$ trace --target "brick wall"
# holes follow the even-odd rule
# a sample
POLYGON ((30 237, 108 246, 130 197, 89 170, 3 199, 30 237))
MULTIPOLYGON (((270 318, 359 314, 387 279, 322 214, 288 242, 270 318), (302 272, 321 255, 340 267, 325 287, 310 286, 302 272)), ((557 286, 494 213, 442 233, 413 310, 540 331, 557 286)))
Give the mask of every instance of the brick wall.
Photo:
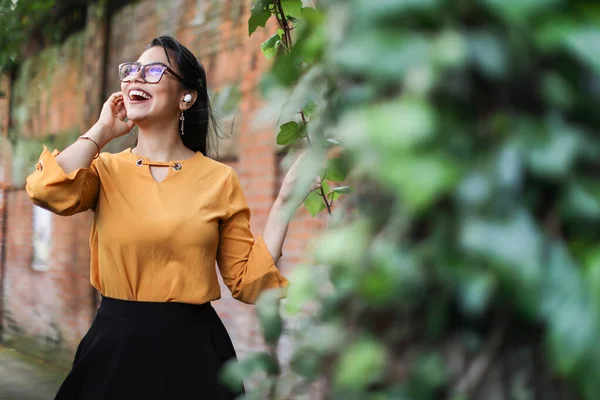
POLYGON ((33 246, 32 234, 33 229, 32 216, 33 205, 23 190, 8 191, 7 200, 8 210, 6 248, 4 271, 4 331, 3 340, 6 344, 67 366, 71 360, 74 349, 89 326, 93 313, 94 300, 89 283, 89 254, 86 250, 88 237, 83 233, 89 229, 90 213, 82 214, 68 218, 53 217, 52 230, 51 262, 46 271, 37 271, 32 268, 33 246))
MULTIPOLYGON (((64 78, 62 85, 54 84, 42 100, 28 103, 24 99, 17 101, 12 113, 27 112, 33 119, 14 124, 23 135, 35 136, 75 127, 85 130, 97 117, 103 99, 119 88, 115 66, 126 60, 135 60, 152 38, 160 34, 172 34, 192 50, 206 67, 210 89, 215 93, 230 85, 238 85, 241 98, 233 129, 233 137, 219 144, 219 158, 231 166, 238 172, 252 211, 251 227, 256 236, 260 234, 284 173, 280 166, 274 139, 273 124, 256 124, 255 118, 262 104, 255 93, 261 74, 269 65, 260 52, 260 44, 269 34, 261 31, 249 39, 246 24, 250 11, 250 1, 222 0, 147 0, 129 3, 110 15, 108 27, 104 25, 102 13, 97 8, 89 13, 86 29, 79 36, 81 45, 79 53, 69 53, 71 75, 41 65, 39 74, 64 78), (107 59, 102 59, 105 29, 109 29, 107 59), (102 87, 102 76, 106 77, 106 87, 102 87)), ((91 213, 69 217, 54 217, 52 221, 52 258, 47 271, 35 271, 31 268, 32 250, 32 206, 22 189, 16 188, 7 193, 6 258, 2 271, 4 310, 4 339, 27 351, 40 354, 56 362, 66 363, 89 324, 96 304, 88 277, 89 248, 87 243, 91 213)), ((226 287, 222 285, 223 298, 213 304, 228 328, 240 357, 263 346, 253 307, 233 300, 226 287)), ((323 218, 314 219, 301 209, 291 224, 279 267, 288 273, 301 258, 306 239, 320 230, 325 223, 323 218)), ((132 144, 133 137, 129 135, 111 146, 113 152, 132 144)), ((233 116, 221 120, 224 133, 230 133, 233 116)), ((281 351, 289 355, 289 343, 281 351)))
MULTIPOLYGON (((92 214, 86 213, 68 218, 53 216, 50 220, 50 248, 48 260, 34 269, 33 212, 34 207, 23 189, 23 181, 13 181, 12 167, 20 170, 21 155, 15 156, 16 150, 4 139, 8 131, 4 129, 0 154, 0 210, 2 214, 0 236, 0 290, 2 309, 2 339, 5 344, 65 366, 70 364, 77 344, 87 329, 93 316, 96 301, 89 283, 89 257, 88 234, 92 214)), ((25 61, 17 71, 10 99, 11 109, 0 103, 0 121, 11 120, 11 134, 30 139, 82 130, 93 111, 96 119, 99 111, 100 79, 94 79, 94 71, 102 71, 103 65, 98 63, 97 52, 102 40, 98 23, 101 19, 97 8, 91 8, 86 29, 73 35, 60 45, 45 49, 25 61)), ((30 151, 41 152, 41 146, 32 147, 30 151)))
POLYGON ((8 75, 0 75, 0 136, 6 136, 8 131, 9 117, 9 101, 11 93, 10 88, 10 79, 8 75))
POLYGON ((19 70, 13 87, 14 91, 12 95, 12 124, 11 129, 22 137, 31 138, 44 136, 48 134, 58 134, 72 130, 82 130, 82 108, 86 101, 83 77, 84 32, 80 32, 68 38, 62 46, 55 46, 45 50, 25 61, 19 70))

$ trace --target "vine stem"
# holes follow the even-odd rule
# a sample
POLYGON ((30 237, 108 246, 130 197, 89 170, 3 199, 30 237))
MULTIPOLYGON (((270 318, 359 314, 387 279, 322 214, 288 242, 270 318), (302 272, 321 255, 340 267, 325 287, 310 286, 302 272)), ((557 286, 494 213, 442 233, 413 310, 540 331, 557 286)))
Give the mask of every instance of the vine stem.
MULTIPOLYGON (((287 52, 291 51, 292 43, 291 30, 295 28, 290 26, 284 12, 281 0, 273 0, 272 4, 275 8, 274 13, 278 23, 280 27, 284 32, 282 39, 282 45, 286 50, 287 52)), ((324 191, 322 186, 320 189, 320 194, 327 208, 328 213, 331 217, 331 209, 333 201, 330 203, 327 198, 327 196, 324 191)), ((308 122, 305 115, 303 110, 301 110, 300 113, 301 114, 303 123, 307 124, 308 122)), ((311 142, 309 135, 307 133, 306 138, 310 146, 311 142)))
POLYGON ((332 214, 331 207, 331 204, 328 202, 326 194, 325 194, 322 185, 320 189, 320 194, 324 201, 326 205, 328 213, 331 217, 332 214))
POLYGON ((279 25, 284 32, 283 38, 283 45, 289 53, 292 45, 291 30, 280 0, 272 0, 276 10, 275 15, 279 25))
MULTIPOLYGON (((328 201, 327 196, 324 192, 323 187, 321 187, 320 190, 320 195, 323 199, 328 211, 328 213, 331 217, 332 213, 331 208, 333 204, 333 197, 331 203, 328 201)), ((306 125, 308 122, 305 115, 303 110, 300 111, 303 123, 306 125)), ((310 146, 311 142, 309 135, 307 133, 306 138, 308 142, 310 146)), ((322 180, 325 180, 325 176, 324 176, 322 180)))

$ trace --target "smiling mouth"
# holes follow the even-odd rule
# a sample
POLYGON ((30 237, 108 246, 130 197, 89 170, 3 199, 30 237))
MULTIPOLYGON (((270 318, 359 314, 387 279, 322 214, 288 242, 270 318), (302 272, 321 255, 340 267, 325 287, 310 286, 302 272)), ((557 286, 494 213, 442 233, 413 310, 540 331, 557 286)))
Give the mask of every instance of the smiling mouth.
POLYGON ((146 92, 141 90, 131 90, 129 93, 129 99, 133 101, 144 101, 149 100, 153 97, 146 92))

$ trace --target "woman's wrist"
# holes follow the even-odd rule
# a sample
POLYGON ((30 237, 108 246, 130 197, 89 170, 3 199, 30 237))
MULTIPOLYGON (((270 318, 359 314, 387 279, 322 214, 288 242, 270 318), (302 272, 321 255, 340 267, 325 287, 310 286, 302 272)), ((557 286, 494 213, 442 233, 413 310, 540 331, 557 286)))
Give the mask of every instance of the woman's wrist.
POLYGON ((275 200, 271 208, 271 213, 273 213, 280 221, 289 223, 291 220, 295 212, 297 207, 292 207, 288 199, 278 196, 275 200))
POLYGON ((102 149, 105 145, 109 143, 111 139, 109 130, 103 125, 95 124, 90 129, 84 136, 88 137, 94 141, 102 149))

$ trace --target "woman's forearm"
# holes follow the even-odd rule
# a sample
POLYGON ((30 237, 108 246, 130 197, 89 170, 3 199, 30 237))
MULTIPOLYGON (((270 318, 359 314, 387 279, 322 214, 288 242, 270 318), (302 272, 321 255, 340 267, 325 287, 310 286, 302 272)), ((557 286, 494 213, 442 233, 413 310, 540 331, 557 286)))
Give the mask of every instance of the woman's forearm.
POLYGON ((263 239, 273 258, 276 264, 277 263, 282 254, 282 249, 288 229, 290 218, 284 209, 284 204, 278 197, 271 208, 271 209, 262 234, 263 239))
MULTIPOLYGON (((88 140, 77 140, 77 141, 61 152, 56 158, 56 160, 66 174, 81 168, 89 168, 98 150, 98 149, 92 141, 88 140)), ((101 148, 105 145, 107 133, 98 125, 94 125, 84 136, 89 137, 101 148)))

